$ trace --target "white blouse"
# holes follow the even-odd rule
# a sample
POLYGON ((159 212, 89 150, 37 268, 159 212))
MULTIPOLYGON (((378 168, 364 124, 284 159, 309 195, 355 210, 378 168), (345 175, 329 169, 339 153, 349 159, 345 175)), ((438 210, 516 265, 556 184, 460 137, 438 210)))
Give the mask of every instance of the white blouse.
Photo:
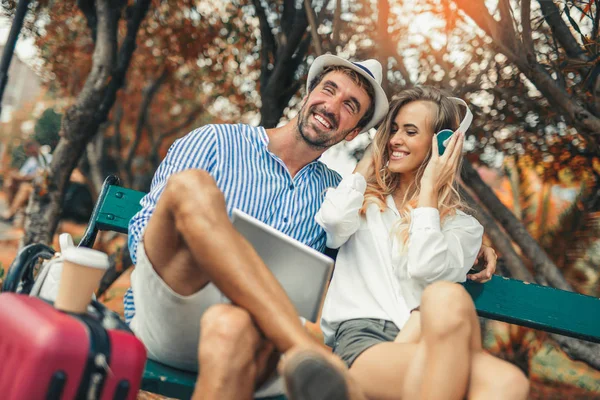
POLYGON ((407 246, 401 243, 394 231, 400 216, 391 195, 386 200, 388 208, 382 212, 376 204, 370 202, 363 217, 358 213, 363 204, 366 181, 361 174, 356 173, 344 178, 338 187, 328 189, 324 202, 315 218, 327 233, 327 247, 340 248, 336 261, 335 268, 322 311, 321 327, 327 344, 332 346, 335 333, 340 323, 347 320, 359 318, 389 319, 400 328, 407 322, 411 310, 419 305, 423 290, 430 283, 441 280, 464 283, 468 271, 472 267, 482 243, 483 228, 476 219, 460 211, 455 216, 447 217, 441 225, 438 209, 427 207, 416 208, 412 211, 407 246))

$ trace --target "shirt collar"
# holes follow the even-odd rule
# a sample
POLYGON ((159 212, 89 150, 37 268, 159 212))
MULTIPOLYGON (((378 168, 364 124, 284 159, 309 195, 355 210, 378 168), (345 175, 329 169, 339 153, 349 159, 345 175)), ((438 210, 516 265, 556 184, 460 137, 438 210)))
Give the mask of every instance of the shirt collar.
MULTIPOLYGON (((262 143, 263 144, 266 151, 273 156, 278 157, 268 149, 269 141, 270 143, 269 137, 264 127, 260 126, 258 129, 259 134, 259 138, 262 143)), ((322 155, 321 155, 314 160, 310 162, 301 169, 301 171, 310 166, 313 171, 317 165, 320 161, 322 155)))

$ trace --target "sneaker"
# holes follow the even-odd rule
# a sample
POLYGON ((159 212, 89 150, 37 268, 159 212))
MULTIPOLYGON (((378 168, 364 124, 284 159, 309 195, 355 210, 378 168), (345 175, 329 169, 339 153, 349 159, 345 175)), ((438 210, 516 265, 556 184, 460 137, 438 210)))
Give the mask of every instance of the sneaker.
POLYGON ((283 370, 283 374, 288 396, 290 400, 350 400, 350 398, 344 373, 325 359, 324 357, 316 353, 307 351, 303 351, 293 355, 285 363, 283 370))

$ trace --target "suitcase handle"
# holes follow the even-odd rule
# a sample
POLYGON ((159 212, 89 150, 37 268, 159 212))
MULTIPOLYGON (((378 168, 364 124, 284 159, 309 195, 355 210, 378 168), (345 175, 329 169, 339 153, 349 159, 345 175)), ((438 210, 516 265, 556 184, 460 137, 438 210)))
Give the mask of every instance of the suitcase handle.
POLYGON ((12 292, 16 293, 29 294, 34 284, 34 278, 33 274, 34 268, 39 258, 49 259, 55 254, 55 250, 51 247, 42 243, 36 243, 26 246, 20 250, 15 259, 11 264, 9 268, 5 279, 2 286, 2 292, 12 292))

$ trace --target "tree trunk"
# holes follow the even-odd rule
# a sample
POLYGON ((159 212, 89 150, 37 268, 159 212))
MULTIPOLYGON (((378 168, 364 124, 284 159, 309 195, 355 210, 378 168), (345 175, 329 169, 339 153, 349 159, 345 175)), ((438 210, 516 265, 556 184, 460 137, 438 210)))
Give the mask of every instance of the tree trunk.
POLYGON ((155 96, 168 76, 167 70, 164 68, 160 75, 146 86, 143 91, 143 99, 138 112, 138 118, 136 124, 136 128, 133 142, 130 146, 125 162, 124 168, 125 176, 125 186, 129 187, 133 187, 133 175, 132 164, 136 154, 137 148, 141 139, 143 131, 147 124, 148 112, 150 106, 155 96))
MULTIPOLYGON (((514 250, 511 242, 496 224, 486 211, 479 207, 472 197, 463 189, 461 194, 473 208, 477 210, 477 217, 484 227, 486 233, 491 239, 496 249, 501 253, 509 271, 513 278, 529 282, 535 282, 533 277, 525 267, 517 254, 514 250)), ((549 334, 549 336, 557 342, 562 350, 573 360, 585 362, 595 369, 600 370, 600 344, 593 343, 557 334, 549 334)), ((541 281, 538 276, 538 283, 544 284, 547 282, 541 281)))
POLYGON ((580 340, 565 336, 551 333, 549 336, 558 343, 563 351, 572 359, 578 361, 582 361, 588 364, 597 370, 600 370, 600 344, 588 342, 583 340, 580 340))
POLYGON ((305 11, 307 15, 310 27, 311 34, 312 40, 316 55, 319 56, 323 54, 323 50, 318 32, 318 24, 315 13, 310 0, 304 0, 305 11))
POLYGON ((476 217, 483 226, 485 232, 491 240, 495 250, 499 252, 505 263, 507 269, 511 277, 523 281, 535 283, 536 281, 532 275, 525 266, 522 260, 513 247, 512 241, 507 236, 501 229, 485 209, 478 203, 477 203, 469 193, 461 187, 461 195, 466 201, 476 212, 476 217))
POLYGON ((389 37, 388 31, 389 19, 389 5, 388 0, 378 0, 378 10, 377 33, 379 39, 378 54, 379 61, 382 66, 382 80, 381 85, 385 93, 390 97, 390 91, 388 79, 388 59, 390 52, 388 36, 389 37))
POLYGON ((158 167, 160 162, 159 155, 159 151, 163 141, 169 137, 180 133, 196 120, 204 111, 204 105, 197 105, 183 120, 180 124, 159 135, 159 136, 152 144, 149 156, 149 160, 152 166, 152 170, 156 170, 158 167))
POLYGON ((151 0, 139 0, 134 3, 127 26, 127 33, 117 58, 118 38, 118 24, 125 2, 105 0, 95 1, 96 12, 97 34, 92 61, 92 68, 86 80, 85 84, 74 105, 67 110, 61 124, 60 140, 55 150, 48 174, 37 181, 28 208, 24 235, 21 244, 25 245, 36 242, 51 243, 53 235, 58 224, 64 193, 71 174, 87 144, 97 132, 99 127, 106 119, 116 97, 116 92, 124 85, 124 79, 134 49, 138 28, 148 9, 151 0))
POLYGON ((290 100, 302 85, 295 77, 299 68, 303 63, 311 42, 311 36, 307 35, 308 21, 304 7, 296 8, 293 1, 284 2, 279 33, 279 40, 276 41, 268 18, 260 0, 252 0, 260 22, 261 38, 261 67, 260 90, 262 104, 261 109, 261 125, 267 128, 276 127, 290 100))
POLYGON ((524 226, 513 214, 497 197, 494 193, 482 180, 477 172, 467 160, 464 160, 461 174, 462 178, 466 185, 472 189, 479 199, 522 250, 526 257, 531 260, 536 274, 547 281, 549 285, 559 289, 573 291, 572 287, 565 279, 561 272, 547 255, 541 247, 529 234, 524 226))
POLYGON ((86 145, 86 153, 89 166, 92 190, 93 198, 96 200, 101 190, 104 179, 103 165, 102 164, 104 157, 104 133, 108 124, 104 123, 100 128, 98 134, 86 145))

